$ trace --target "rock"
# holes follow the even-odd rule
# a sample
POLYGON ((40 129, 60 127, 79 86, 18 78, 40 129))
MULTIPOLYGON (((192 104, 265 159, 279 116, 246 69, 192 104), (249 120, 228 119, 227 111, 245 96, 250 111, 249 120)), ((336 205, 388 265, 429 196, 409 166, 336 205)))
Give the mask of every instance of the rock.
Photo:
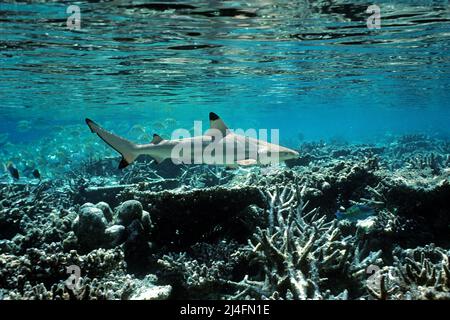
POLYGON ((15 246, 14 242, 10 240, 6 240, 6 239, 4 240, 0 240, 0 254, 3 253, 8 253, 13 251, 13 249, 15 246))
POLYGON ((77 216, 72 222, 71 227, 73 231, 76 231, 78 229, 79 221, 79 216, 77 216))
POLYGON ((143 210, 142 204, 139 201, 135 200, 129 200, 124 202, 118 207, 117 211, 117 215, 119 223, 120 224, 126 227, 131 224, 132 220, 140 220, 142 216, 143 210))
POLYGON ((104 216, 103 211, 99 209, 91 204, 86 204, 81 206, 79 215, 75 220, 73 224, 73 230, 77 236, 79 245, 83 248, 92 250, 99 247, 103 245, 106 239, 105 232, 107 222, 104 216))
POLYGON ((108 222, 111 222, 113 218, 113 212, 109 205, 105 202, 98 202, 98 203, 94 205, 93 203, 87 202, 80 207, 80 211, 87 208, 96 208, 101 210, 105 218, 108 222))
MULTIPOLYGON (((133 198, 145 204, 146 207, 151 207, 151 221, 156 226, 152 231, 151 237, 155 246, 167 246, 179 250, 189 247, 198 242, 204 241, 204 235, 209 234, 212 226, 220 225, 228 236, 243 238, 250 235, 250 230, 238 221, 237 214, 242 212, 250 205, 264 206, 264 202, 259 189, 253 186, 239 187, 230 187, 217 186, 212 188, 183 191, 165 191, 159 192, 131 190, 132 194, 123 193, 119 197, 124 200, 133 198)), ((219 232, 213 236, 218 238, 223 233, 219 232)))
POLYGON ((173 288, 169 285, 164 285, 166 286, 155 286, 147 288, 142 289, 140 290, 130 297, 130 300, 163 300, 168 299, 171 293, 172 289, 173 288))
POLYGON ((25 236, 21 234, 16 234, 11 240, 14 244, 15 245, 20 247, 21 244, 26 240, 26 236, 25 236))
POLYGON ((362 230, 365 234, 367 234, 372 230, 374 229, 376 220, 376 217, 370 217, 368 218, 363 220, 359 220, 356 224, 356 226, 362 230))
POLYGON ((149 233, 153 227, 151 219, 149 212, 145 211, 144 210, 142 215, 141 222, 144 229, 144 232, 149 233))
POLYGON ((329 183, 325 181, 322 183, 321 189, 322 187, 322 190, 327 190, 331 188, 331 187, 330 183, 329 183))
POLYGON ((105 234, 107 239, 108 244, 113 247, 123 242, 125 235, 125 227, 121 225, 113 225, 105 230, 105 234))
MULTIPOLYGON (((65 251, 69 251, 76 248, 77 246, 77 238, 74 232, 72 231, 70 231, 67 235, 67 236, 63 241, 63 247, 65 251)), ((78 220, 78 216, 76 219, 78 220)))
POLYGON ((139 220, 135 220, 126 228, 127 234, 127 238, 123 246, 124 252, 125 261, 127 262, 127 268, 129 272, 133 273, 137 273, 142 271, 143 266, 147 265, 150 252, 151 248, 148 239, 147 235, 145 234, 143 226, 139 220))
POLYGON ((88 203, 84 203, 81 207, 80 205, 80 210, 84 209, 88 207, 94 207, 95 205, 93 203, 87 202, 88 203))
POLYGON ((128 236, 127 237, 127 242, 136 242, 138 238, 139 240, 144 234, 143 230, 144 232, 143 226, 141 222, 137 220, 135 220, 126 228, 128 236))
POLYGON ((102 210, 103 213, 105 218, 108 222, 112 222, 113 218, 113 212, 109 205, 105 202, 100 202, 96 204, 95 207, 101 210, 102 210))

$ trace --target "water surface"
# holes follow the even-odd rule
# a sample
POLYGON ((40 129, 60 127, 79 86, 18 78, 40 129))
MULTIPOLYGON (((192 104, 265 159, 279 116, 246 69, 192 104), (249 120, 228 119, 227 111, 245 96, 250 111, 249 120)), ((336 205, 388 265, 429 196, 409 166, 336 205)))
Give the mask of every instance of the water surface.
POLYGON ((52 138, 54 126, 64 131, 76 125, 81 136, 89 134, 83 124, 84 117, 90 117, 125 135, 135 125, 141 125, 148 133, 159 132, 167 133, 179 127, 191 128, 194 120, 206 120, 209 110, 218 113, 234 128, 281 128, 281 140, 294 144, 296 139, 316 140, 337 137, 354 141, 377 140, 389 135, 416 132, 444 135, 449 134, 450 112, 448 104, 450 93, 449 61, 450 33, 450 7, 448 1, 377 1, 381 11, 381 30, 369 30, 366 25, 368 3, 361 1, 173 1, 162 3, 119 1, 31 1, 9 1, 0 3, 0 58, 1 63, 0 86, 0 131, 14 143, 52 138), (79 5, 81 12, 81 31, 68 30, 66 7, 72 4, 79 5))

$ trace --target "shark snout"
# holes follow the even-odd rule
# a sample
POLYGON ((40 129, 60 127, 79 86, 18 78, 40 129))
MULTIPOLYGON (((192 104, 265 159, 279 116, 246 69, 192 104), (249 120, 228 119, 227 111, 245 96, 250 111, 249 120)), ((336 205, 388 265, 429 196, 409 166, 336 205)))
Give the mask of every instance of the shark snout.
POLYGON ((290 150, 288 153, 289 160, 290 159, 295 159, 299 157, 299 152, 298 152, 294 150, 290 150))
POLYGON ((280 160, 284 161, 285 160, 295 159, 299 157, 299 152, 295 151, 296 150, 287 149, 287 150, 280 152, 280 160))

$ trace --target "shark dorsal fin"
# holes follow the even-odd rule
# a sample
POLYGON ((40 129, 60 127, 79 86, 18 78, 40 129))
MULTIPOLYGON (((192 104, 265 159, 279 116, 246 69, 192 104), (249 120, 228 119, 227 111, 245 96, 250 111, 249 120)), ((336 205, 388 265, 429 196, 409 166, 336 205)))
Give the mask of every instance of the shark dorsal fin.
POLYGON ((153 138, 151 142, 149 143, 154 144, 158 144, 162 141, 164 140, 157 134, 153 134, 153 138))
POLYGON ((212 112, 209 113, 210 125, 210 129, 214 129, 219 130, 224 138, 227 133, 227 130, 228 128, 221 118, 216 114, 212 112))

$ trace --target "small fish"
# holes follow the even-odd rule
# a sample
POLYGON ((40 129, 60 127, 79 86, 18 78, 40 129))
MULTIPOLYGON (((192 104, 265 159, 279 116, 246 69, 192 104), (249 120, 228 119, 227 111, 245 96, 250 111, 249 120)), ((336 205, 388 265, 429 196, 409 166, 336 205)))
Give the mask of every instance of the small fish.
POLYGON ((374 210, 370 207, 366 205, 361 205, 357 204, 352 206, 343 212, 338 210, 335 214, 337 219, 340 220, 346 220, 354 222, 365 219, 376 214, 374 210))
POLYGON ((6 167, 9 172, 14 179, 18 180, 19 178, 19 172, 17 168, 16 168, 12 162, 9 162, 6 167))
POLYGON ((26 120, 22 120, 17 123, 17 130, 20 132, 26 132, 30 130, 32 128, 31 123, 30 121, 26 120))
POLYGON ((41 177, 40 173, 38 169, 34 169, 32 173, 33 177, 34 177, 40 180, 41 178, 41 177))

